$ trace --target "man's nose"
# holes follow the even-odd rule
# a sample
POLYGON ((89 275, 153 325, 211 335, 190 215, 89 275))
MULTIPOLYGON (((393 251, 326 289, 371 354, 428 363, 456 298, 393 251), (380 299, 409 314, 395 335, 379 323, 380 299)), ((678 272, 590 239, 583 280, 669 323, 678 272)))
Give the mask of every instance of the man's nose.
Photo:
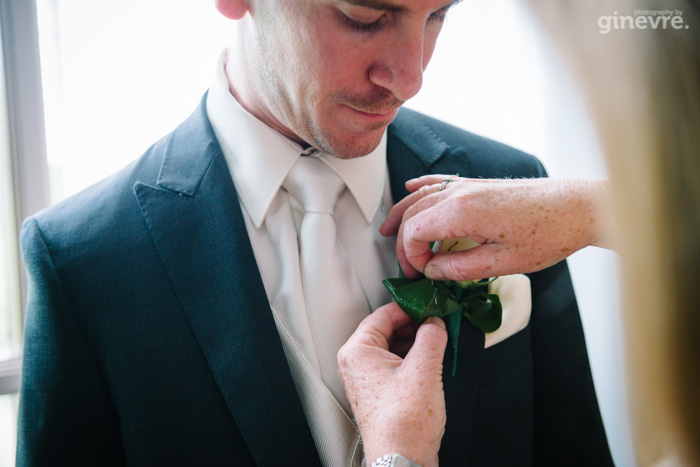
POLYGON ((429 56, 425 49, 426 45, 424 31, 421 27, 420 31, 415 31, 410 34, 397 34, 391 45, 382 47, 377 60, 369 69, 369 78, 372 83, 387 89, 398 99, 405 101, 414 96, 421 89, 423 78, 423 72, 429 56))

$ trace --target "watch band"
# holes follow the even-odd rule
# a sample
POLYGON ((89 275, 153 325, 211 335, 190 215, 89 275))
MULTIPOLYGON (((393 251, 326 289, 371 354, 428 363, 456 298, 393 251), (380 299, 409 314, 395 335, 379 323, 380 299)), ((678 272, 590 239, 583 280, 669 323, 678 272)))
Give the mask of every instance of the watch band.
POLYGON ((420 465, 403 456, 399 454, 388 454, 384 456, 379 458, 373 463, 371 467, 421 467, 420 465))

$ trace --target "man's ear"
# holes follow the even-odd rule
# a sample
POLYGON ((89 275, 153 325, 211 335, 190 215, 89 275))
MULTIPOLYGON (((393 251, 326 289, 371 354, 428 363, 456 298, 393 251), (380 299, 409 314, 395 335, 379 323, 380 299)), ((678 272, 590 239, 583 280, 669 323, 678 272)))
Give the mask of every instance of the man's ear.
POLYGON ((250 9, 249 1, 245 0, 215 0, 217 10, 226 18, 236 20, 243 18, 250 9))

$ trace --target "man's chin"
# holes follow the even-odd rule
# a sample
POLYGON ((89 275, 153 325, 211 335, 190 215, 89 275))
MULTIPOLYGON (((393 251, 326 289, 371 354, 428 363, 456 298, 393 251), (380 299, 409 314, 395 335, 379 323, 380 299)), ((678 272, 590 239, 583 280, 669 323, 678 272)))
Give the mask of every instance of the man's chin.
POLYGON ((340 159, 352 159, 365 156, 369 154, 377 148, 386 129, 386 124, 381 127, 360 135, 347 134, 340 137, 326 138, 320 142, 322 149, 329 154, 340 159))

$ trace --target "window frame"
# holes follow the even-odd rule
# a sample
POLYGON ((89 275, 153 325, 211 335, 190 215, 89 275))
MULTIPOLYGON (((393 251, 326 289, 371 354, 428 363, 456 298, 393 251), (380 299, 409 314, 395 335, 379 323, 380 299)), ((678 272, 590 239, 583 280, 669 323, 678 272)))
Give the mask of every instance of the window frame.
MULTIPOLYGON (((37 19, 36 4, 34 0, 0 0, 0 26, 5 87, 8 119, 14 200, 15 233, 17 237, 24 218, 49 205, 49 173, 47 160, 37 19)), ((0 360, 0 395, 19 391, 21 358, 0 360)), ((26 305, 26 282, 23 263, 18 257, 21 311, 23 321, 26 305)))

